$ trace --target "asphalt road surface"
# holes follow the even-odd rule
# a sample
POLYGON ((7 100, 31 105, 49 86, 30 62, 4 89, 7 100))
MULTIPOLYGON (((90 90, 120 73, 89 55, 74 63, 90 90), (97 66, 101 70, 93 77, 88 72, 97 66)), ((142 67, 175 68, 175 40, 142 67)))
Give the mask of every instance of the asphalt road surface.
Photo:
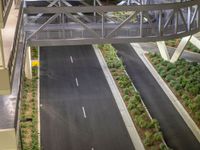
POLYGON ((163 131, 165 140, 170 147, 175 150, 200 150, 200 144, 194 136, 184 121, 173 106, 173 105, 168 98, 164 92, 154 78, 133 49, 130 44, 115 44, 113 45, 118 51, 118 55, 122 58, 124 63, 125 63, 127 71, 134 83, 137 89, 141 94, 143 100, 149 111, 152 116, 158 120, 161 126, 161 130, 163 131))
POLYGON ((40 72, 40 78, 41 122, 41 144, 43 150, 133 150, 134 148, 126 128, 116 104, 113 96, 101 68, 93 49, 91 46, 67 46, 65 47, 41 47, 40 56, 41 65, 40 72))

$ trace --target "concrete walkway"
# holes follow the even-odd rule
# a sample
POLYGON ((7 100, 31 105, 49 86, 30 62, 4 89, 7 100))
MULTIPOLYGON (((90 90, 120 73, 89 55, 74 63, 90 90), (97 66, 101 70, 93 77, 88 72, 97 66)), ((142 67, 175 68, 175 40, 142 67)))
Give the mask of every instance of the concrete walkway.
MULTIPOLYGON (((200 63, 200 54, 192 52, 185 50, 181 56, 181 58, 183 58, 189 61, 197 62, 200 63)), ((156 43, 150 42, 148 43, 139 43, 139 44, 142 48, 144 51, 149 52, 155 52, 159 53, 159 51, 156 43)), ((172 55, 175 50, 176 49, 172 47, 168 47, 169 53, 171 57, 172 55)))

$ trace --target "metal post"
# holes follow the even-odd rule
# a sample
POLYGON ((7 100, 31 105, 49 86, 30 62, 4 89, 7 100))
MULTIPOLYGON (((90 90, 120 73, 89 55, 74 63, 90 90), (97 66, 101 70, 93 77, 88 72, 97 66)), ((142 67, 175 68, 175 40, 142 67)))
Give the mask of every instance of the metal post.
POLYGON ((140 15, 140 37, 143 37, 143 12, 141 10, 140 15))
POLYGON ((104 38, 104 28, 105 30, 104 25, 104 13, 102 13, 102 38, 104 38))
MULTIPOLYGON (((96 0, 93 0, 93 4, 95 8, 96 5, 96 0)), ((94 12, 94 17, 96 17, 96 12, 94 12)))
POLYGON ((158 27, 159 32, 159 36, 162 36, 163 32, 162 29, 163 31, 162 26, 162 10, 160 10, 159 13, 159 29, 158 27))

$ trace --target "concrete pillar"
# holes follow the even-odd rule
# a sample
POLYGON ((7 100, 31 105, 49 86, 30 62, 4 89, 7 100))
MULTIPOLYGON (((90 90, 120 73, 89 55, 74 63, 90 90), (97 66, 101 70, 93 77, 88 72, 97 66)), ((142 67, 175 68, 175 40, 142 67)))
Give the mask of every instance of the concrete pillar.
POLYGON ((0 149, 5 150, 17 150, 17 139, 15 130, 14 128, 12 129, 6 129, 0 130, 0 149))
POLYGON ((190 40, 191 43, 199 49, 200 49, 200 40, 194 36, 192 36, 190 40))
POLYGON ((3 44, 2 33, 0 28, 0 69, 5 68, 5 62, 4 55, 3 44))
POLYGON ((169 61, 170 59, 170 58, 166 45, 164 41, 158 41, 157 44, 159 50, 161 55, 164 60, 169 61))
POLYGON ((3 42, 1 32, 0 30, 0 95, 7 95, 11 93, 10 79, 9 74, 9 70, 6 68, 5 63, 4 57, 3 42))
POLYGON ((182 38, 179 44, 172 57, 170 61, 171 62, 173 63, 176 62, 184 50, 187 44, 190 40, 192 36, 189 36, 182 38))
POLYGON ((32 69, 31 54, 31 49, 29 46, 26 51, 25 67, 25 77, 29 79, 32 79, 32 69))

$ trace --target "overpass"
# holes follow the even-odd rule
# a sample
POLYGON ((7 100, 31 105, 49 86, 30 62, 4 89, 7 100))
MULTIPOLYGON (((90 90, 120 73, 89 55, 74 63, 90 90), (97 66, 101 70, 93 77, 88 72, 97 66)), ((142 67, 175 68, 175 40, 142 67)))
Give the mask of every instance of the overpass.
MULTIPOLYGON (((11 118, 11 126, 15 129, 17 122, 16 124, 18 94, 16 91, 20 91, 20 80, 22 76, 22 71, 25 63, 26 77, 31 78, 30 57, 30 46, 43 46, 74 45, 93 44, 142 42, 157 41, 162 57, 168 61, 175 62, 181 54, 184 48, 189 41, 193 42, 198 39, 191 35, 200 31, 200 5, 199 0, 175 2, 169 3, 172 1, 161 1, 161 3, 146 0, 145 3, 140 3, 136 5, 108 6, 103 6, 98 0, 94 2, 94 6, 90 6, 82 1, 74 0, 69 1, 63 0, 26 0, 21 2, 18 18, 18 22, 16 24, 15 36, 12 45, 9 59, 5 62, 4 53, 6 48, 1 43, 0 64, 0 93, 4 95, 11 93, 11 97, 7 96, 1 96, 5 100, 14 98, 15 104, 13 109, 14 113, 11 118), (165 45, 164 40, 174 39, 172 38, 182 38, 180 44, 171 59, 170 59, 165 45), (126 11, 125 17, 117 18, 113 14, 126 11), (17 89, 13 91, 10 89, 17 89), (74 4, 77 6, 72 6, 74 4), (24 53, 26 57, 25 60, 24 53)), ((0 4, 3 15, 0 16, 1 28, 6 29, 6 23, 9 19, 9 14, 13 0, 3 0, 0 4)), ((17 8, 19 1, 15 1, 17 8)))

